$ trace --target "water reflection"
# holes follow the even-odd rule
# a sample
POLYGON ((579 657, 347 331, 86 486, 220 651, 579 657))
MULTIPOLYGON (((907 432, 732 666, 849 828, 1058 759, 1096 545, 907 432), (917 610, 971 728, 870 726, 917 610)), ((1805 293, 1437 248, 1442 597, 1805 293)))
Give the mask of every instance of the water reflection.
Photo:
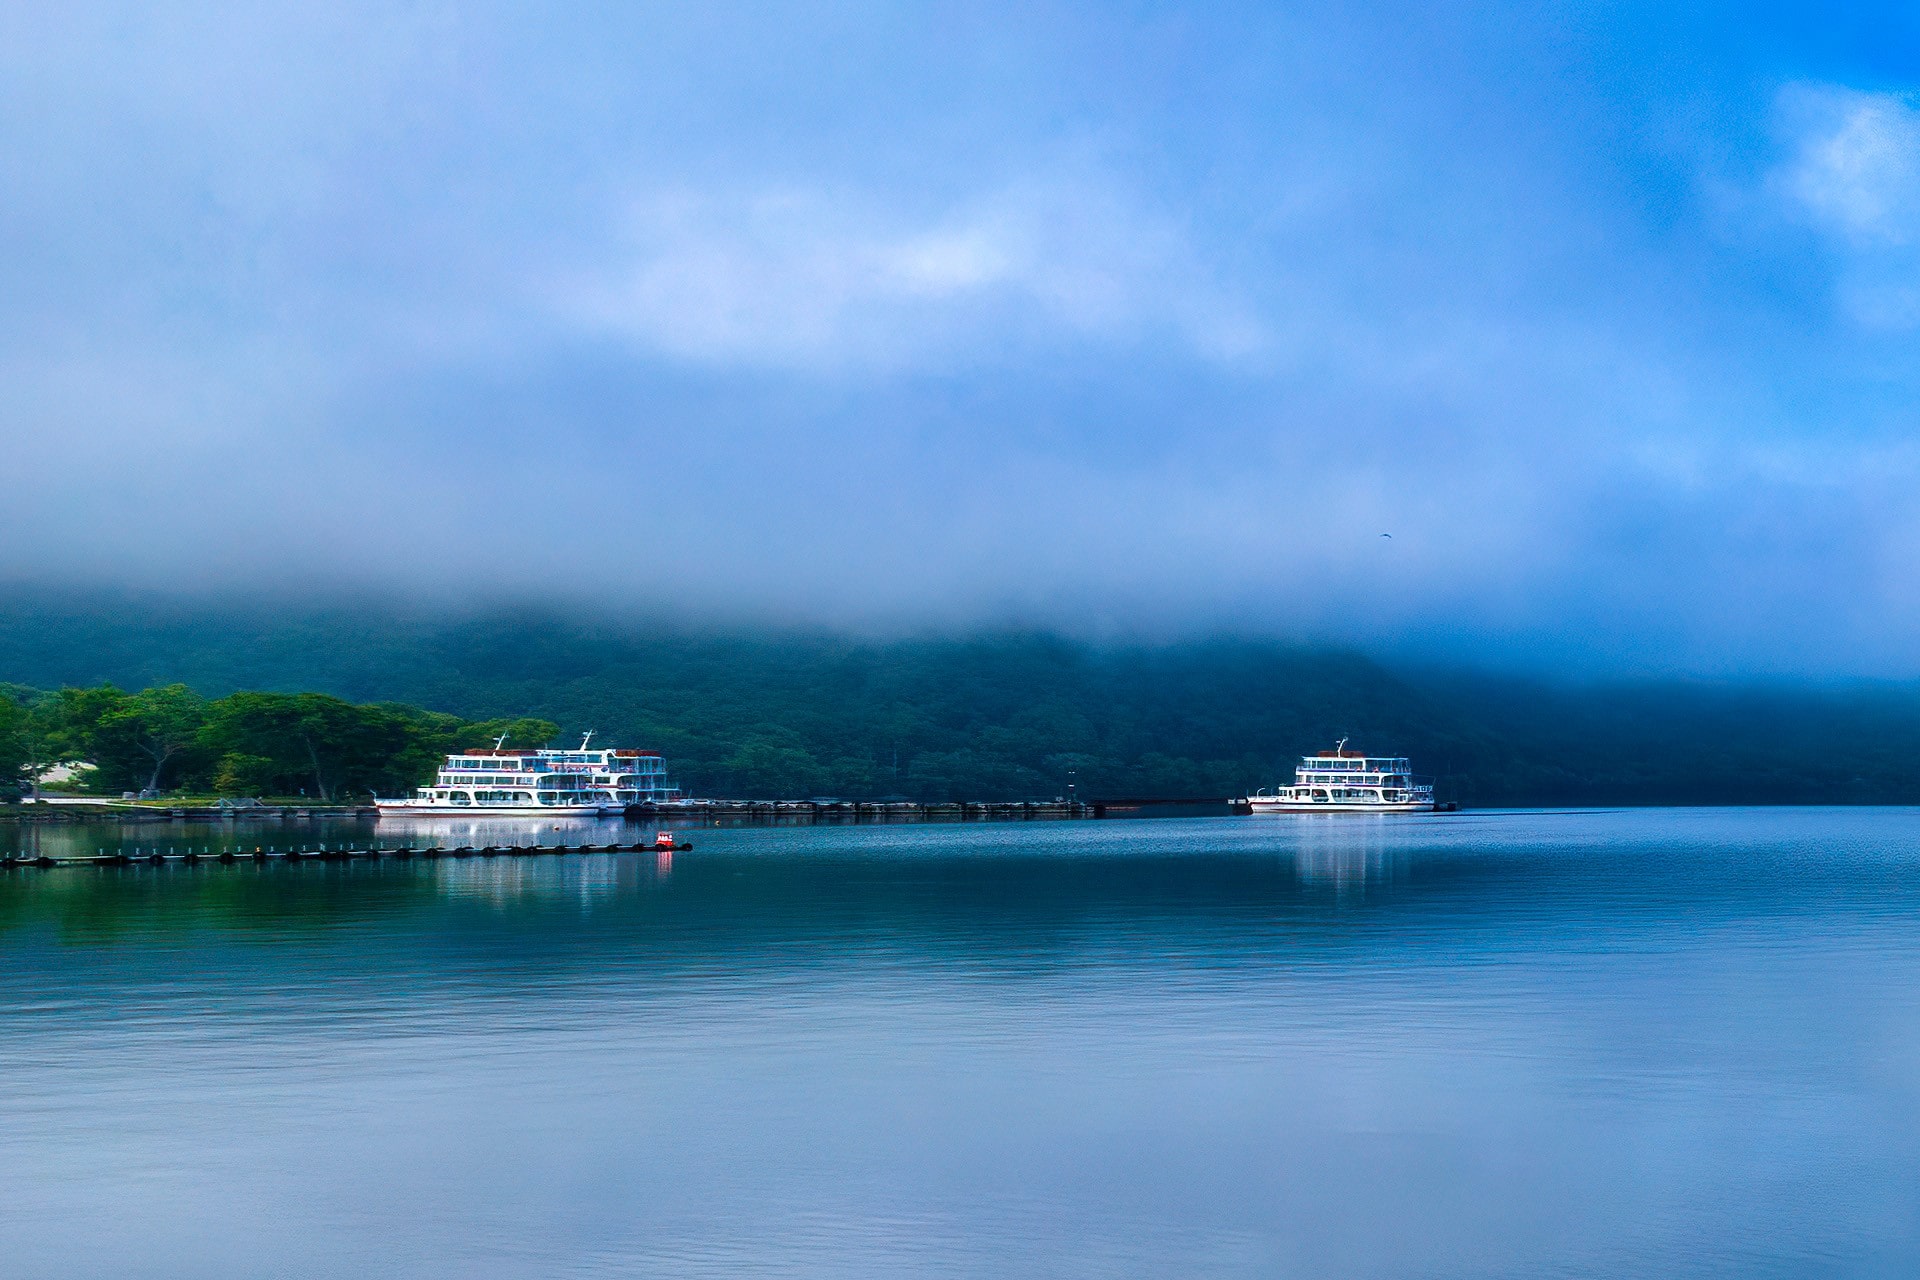
MULTIPOLYGON (((62 869, 0 873, 0 1202, 7 1204, 7 1277, 397 1275, 496 1280, 535 1276, 972 1275, 1678 1276, 1920 1275, 1920 1090, 1920 814, 1771 812, 1465 816, 1429 822, 1247 820, 705 830, 689 852, 62 869)), ((508 833, 476 827, 418 832, 424 843, 509 843, 508 833)), ((96 842, 108 833, 48 829, 37 836, 96 842)))
POLYGON ((584 908, 664 884, 671 875, 671 854, 601 854, 562 858, 483 857, 435 860, 427 873, 435 890, 446 898, 485 903, 501 908, 538 902, 573 902, 584 908))
POLYGON ((661 829, 688 830, 704 825, 697 819, 649 820, 617 818, 468 818, 423 816, 377 819, 347 817, 274 821, 149 821, 112 820, 0 822, 0 851, 30 858, 92 856, 102 853, 204 853, 340 849, 569 845, 649 842, 661 829))
POLYGON ((589 843, 631 842, 632 831, 656 829, 650 824, 636 824, 618 818, 564 817, 521 818, 500 816, 470 818, 408 815, 381 819, 371 835, 382 844, 418 847, 573 845, 589 843))
POLYGON ((1300 884, 1330 891, 1342 902, 1359 900, 1370 890, 1385 890, 1406 877, 1410 850, 1396 826, 1431 820, 1419 815, 1340 814, 1335 815, 1279 815, 1279 819, 1297 825, 1293 864, 1300 884))

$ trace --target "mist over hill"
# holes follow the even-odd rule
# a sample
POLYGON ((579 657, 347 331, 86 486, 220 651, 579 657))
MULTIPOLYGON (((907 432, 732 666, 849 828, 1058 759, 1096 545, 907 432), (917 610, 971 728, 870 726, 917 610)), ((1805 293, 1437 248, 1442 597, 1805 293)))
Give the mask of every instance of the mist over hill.
POLYGON ((373 602, 291 603, 13 590, 0 599, 0 681, 44 689, 111 682, 127 689, 180 681, 211 697, 242 689, 325 692, 360 701, 399 701, 476 720, 533 715, 608 741, 663 750, 676 776, 695 794, 1012 799, 1063 794, 1070 778, 1084 797, 1225 796, 1288 779, 1294 757, 1345 737, 1366 750, 1409 754, 1445 797, 1473 805, 1704 803, 1920 803, 1920 687, 1906 684, 1797 685, 1648 682, 1567 685, 1461 670, 1390 667, 1359 653, 1238 637, 1170 644, 1091 644, 1033 632, 869 640, 818 632, 746 635, 517 608, 428 616, 373 602))

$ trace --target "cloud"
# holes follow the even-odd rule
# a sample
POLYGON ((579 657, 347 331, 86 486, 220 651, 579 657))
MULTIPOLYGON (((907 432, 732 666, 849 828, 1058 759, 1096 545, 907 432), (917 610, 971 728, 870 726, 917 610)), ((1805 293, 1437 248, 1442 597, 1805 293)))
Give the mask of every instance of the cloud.
POLYGON ((1920 324, 1920 109, 1908 94, 1862 91, 1834 85, 1795 84, 1782 89, 1776 102, 1787 154, 1771 175, 1770 184, 1792 215, 1823 233, 1837 262, 1840 301, 1854 320, 1870 328, 1905 329, 1920 324))
POLYGON ((1779 187, 1816 225, 1862 244, 1908 244, 1920 233, 1920 113, 1905 95, 1857 91, 1835 86, 1793 85, 1782 91, 1779 106, 1789 128, 1791 154, 1775 177, 1779 187))
POLYGON ((1689 45, 1621 9, 1592 40, 1536 6, 1469 20, 1330 4, 1201 6, 1150 21, 1098 6, 716 4, 544 13, 508 6, 205 6, 165 3, 139 24, 77 8, 0 14, 0 240, 0 447, 27 481, 0 506, 0 548, 34 573, 188 583, 341 579, 469 596, 508 591, 644 601, 704 616, 958 627, 994 619, 1201 630, 1226 624, 1412 647, 1432 641, 1675 665, 1915 670, 1914 456, 1900 451, 1920 377, 1920 210, 1915 97, 1805 81, 1749 97, 1780 65, 1729 22, 1689 45), (449 554, 448 530, 567 527, 589 512, 612 548, 587 571, 449 554), (1693 156, 1740 155, 1736 219, 1703 217, 1693 156))
POLYGON ((1164 340, 1205 361, 1232 362, 1257 354, 1266 338, 1250 307, 1227 288, 1171 216, 1156 213, 1098 183, 1038 182, 1012 185, 932 211, 902 210, 875 192, 785 188, 733 196, 678 190, 634 200, 608 261, 568 273, 552 287, 553 306, 573 322, 672 358, 710 364, 820 370, 916 368, 992 359, 993 352, 1077 342, 1124 346, 1164 340))

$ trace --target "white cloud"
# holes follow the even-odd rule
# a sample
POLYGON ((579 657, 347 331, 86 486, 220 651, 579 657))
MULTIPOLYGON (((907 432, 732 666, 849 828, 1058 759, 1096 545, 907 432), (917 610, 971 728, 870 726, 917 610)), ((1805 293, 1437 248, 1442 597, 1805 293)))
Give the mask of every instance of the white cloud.
POLYGON ((1768 188, 1792 216, 1824 234, 1833 253, 1837 298, 1846 315, 1866 330, 1904 330, 1920 325, 1920 107, 1910 94, 1859 91, 1838 86, 1797 84, 1781 90, 1776 109, 1784 133, 1785 155, 1770 176, 1768 188))
POLYGON ((949 362, 1010 343, 1171 341, 1207 360, 1235 360, 1254 353, 1264 342, 1261 326, 1168 218, 1157 216, 1093 185, 1037 184, 1003 190, 929 215, 901 213, 865 196, 792 189, 731 198, 682 192, 640 202, 633 208, 614 262, 566 277, 556 290, 560 308, 574 320, 681 359, 703 362, 825 369, 919 366, 949 362))
POLYGON ((1905 95, 1856 91, 1839 87, 1795 85, 1782 92, 1780 106, 1791 135, 1792 154, 1775 177, 1779 187, 1815 224, 1861 243, 1906 244, 1920 232, 1920 112, 1905 95))

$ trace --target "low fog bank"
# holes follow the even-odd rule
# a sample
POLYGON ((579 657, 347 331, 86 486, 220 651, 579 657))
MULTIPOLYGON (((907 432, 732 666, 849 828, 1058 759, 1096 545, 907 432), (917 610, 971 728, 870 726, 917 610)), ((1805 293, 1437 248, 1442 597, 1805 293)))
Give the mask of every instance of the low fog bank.
MULTIPOLYGON (((1564 685, 1666 680, 1818 686, 1920 680, 1920 646, 1905 641, 1905 623, 1847 595, 1843 576, 1803 593, 1773 584, 1782 599, 1696 597, 1685 610, 1624 585, 1578 580, 1449 594, 1443 572, 1394 566, 1394 544, 1375 534, 1379 564, 1308 582, 1278 554, 1263 566, 1222 559, 1106 579, 1062 565, 1031 573, 1009 549, 988 574, 899 569, 864 575, 846 559, 786 572, 789 560, 771 559, 753 581, 692 567, 655 549, 636 554, 645 569, 617 564, 626 550, 593 534, 577 544, 517 524, 474 522, 484 532, 420 535, 404 553, 387 547, 378 566, 326 565, 316 556, 289 570, 128 573, 123 566, 0 577, 0 608, 68 622, 83 635, 97 618, 140 617, 155 637, 214 616, 265 635, 300 629, 302 619, 367 617, 402 635, 521 619, 533 626, 564 625, 595 634, 793 638, 875 645, 1011 634, 1045 634, 1095 648, 1175 648, 1221 640, 1363 653, 1396 669, 1486 673, 1564 685), (568 566, 541 582, 481 581, 479 548, 505 544, 521 559, 568 566)), ((660 521, 635 519, 621 527, 649 547, 660 521)))
POLYGON ((239 689, 326 692, 357 701, 398 701, 479 720, 526 715, 667 753, 677 776, 695 792, 771 797, 904 795, 925 799, 1035 798, 1063 793, 1070 780, 1088 796, 1228 796, 1286 779, 1294 757, 1346 737, 1367 750, 1410 754, 1447 797, 1471 804, 1920 802, 1920 684, 1849 681, 1550 680, 1455 665, 1382 659, 1352 649, 1242 636, 1093 642, 1034 630, 872 637, 813 630, 747 630, 526 607, 437 613, 356 599, 305 602, 12 590, 0 600, 0 681, 40 689, 111 682, 127 689, 182 681, 208 697, 239 689))
POLYGON ((6 570, 55 581, 209 590, 374 590, 444 608, 502 591, 566 610, 625 600, 722 628, 830 629, 878 637, 1030 627, 1091 639, 1181 641, 1227 632, 1580 675, 1920 676, 1920 461, 1910 411, 1920 384, 1920 123, 1898 7, 1838 29, 1821 7, 1616 9, 1570 21, 1554 7, 1230 3, 1134 10, 1084 3, 632 6, 563 12, 498 4, 47 6, 0 16, 0 363, 6 570))

